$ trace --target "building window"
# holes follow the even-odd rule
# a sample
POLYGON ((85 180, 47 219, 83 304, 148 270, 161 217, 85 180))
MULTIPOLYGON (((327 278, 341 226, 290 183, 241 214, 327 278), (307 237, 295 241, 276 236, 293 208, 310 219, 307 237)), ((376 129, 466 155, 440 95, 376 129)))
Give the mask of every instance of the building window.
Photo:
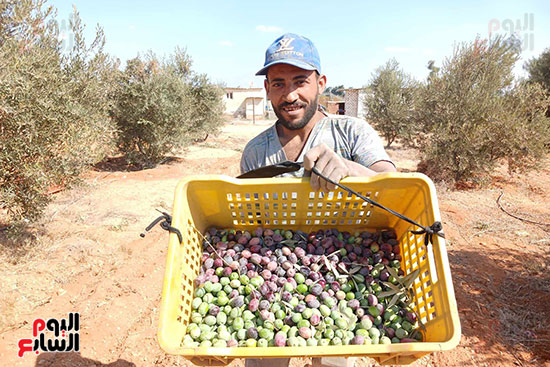
POLYGON ((233 99, 233 92, 230 92, 226 93, 226 98, 229 99, 233 99))

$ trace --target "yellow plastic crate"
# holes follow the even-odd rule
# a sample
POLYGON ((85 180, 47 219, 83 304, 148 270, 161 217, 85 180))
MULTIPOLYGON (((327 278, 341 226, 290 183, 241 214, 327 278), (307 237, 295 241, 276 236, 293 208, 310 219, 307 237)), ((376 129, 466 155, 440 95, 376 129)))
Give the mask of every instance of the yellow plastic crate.
MULTIPOLYGON (((180 230, 183 236, 183 244, 179 243, 176 234, 170 235, 162 297, 158 335, 159 345, 169 354, 181 355, 198 365, 224 365, 237 358, 255 358, 345 356, 368 356, 383 364, 408 364, 431 352, 453 349, 459 342, 461 331, 445 244, 442 238, 434 235, 434 245, 425 246, 423 235, 413 235, 409 231, 418 229, 390 214, 340 189, 328 193, 312 192, 308 178, 237 179, 225 176, 206 175, 189 177, 180 181, 176 189, 172 225, 180 230), (356 231, 392 228, 396 230, 401 249, 403 271, 407 274, 419 268, 421 273, 413 285, 415 309, 425 327, 424 342, 383 345, 308 347, 224 348, 204 347, 192 348, 183 346, 182 340, 189 322, 194 291, 193 281, 199 272, 202 250, 202 234, 209 226, 253 230, 259 226, 273 229, 280 228, 307 231, 337 227, 341 231, 356 231)), ((354 190, 424 225, 431 225, 440 218, 434 185, 427 176, 416 173, 388 173, 371 178, 347 178, 341 182, 354 190)))

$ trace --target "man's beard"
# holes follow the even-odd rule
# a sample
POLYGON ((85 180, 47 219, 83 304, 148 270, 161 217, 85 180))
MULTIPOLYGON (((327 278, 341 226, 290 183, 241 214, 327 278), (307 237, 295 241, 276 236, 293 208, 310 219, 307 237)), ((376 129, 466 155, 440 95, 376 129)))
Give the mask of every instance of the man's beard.
POLYGON ((279 122, 286 128, 290 130, 297 130, 301 129, 308 124, 311 119, 315 114, 318 108, 318 99, 319 97, 318 94, 312 104, 307 105, 303 103, 299 102, 293 103, 284 103, 280 104, 277 109, 274 106, 274 111, 277 117, 279 122), (293 106, 302 107, 306 106, 303 118, 297 122, 291 123, 283 118, 282 114, 280 111, 282 108, 288 106, 293 106))

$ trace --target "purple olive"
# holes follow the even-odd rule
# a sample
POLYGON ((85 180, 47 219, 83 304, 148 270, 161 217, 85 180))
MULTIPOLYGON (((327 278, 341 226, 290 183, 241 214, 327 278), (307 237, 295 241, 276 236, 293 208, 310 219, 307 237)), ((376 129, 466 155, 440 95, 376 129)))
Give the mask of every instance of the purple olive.
POLYGON ((311 286, 310 289, 311 294, 315 295, 316 296, 320 296, 322 294, 323 290, 322 286, 318 284, 315 284, 311 286))
MULTIPOLYGON (((298 258, 302 258, 306 255, 305 250, 299 247, 296 247, 294 251, 294 253, 298 258)), ((289 256, 290 258, 290 255, 289 256)))
POLYGON ((265 283, 263 283, 259 288, 260 293, 264 296, 270 292, 270 290, 269 286, 265 283))
POLYGON ((299 304, 295 306, 294 311, 300 313, 302 312, 306 309, 306 305, 303 304, 299 304))
POLYGON ((284 347, 286 344, 286 333, 280 331, 275 334, 274 341, 274 345, 278 347, 284 347))
POLYGON ((299 334, 302 338, 307 339, 308 339, 312 336, 312 332, 310 328, 306 327, 303 327, 299 328, 299 334))
POLYGON ((264 269, 261 274, 264 279, 266 280, 270 280, 272 275, 271 271, 267 269, 264 269))
POLYGON ((217 316, 220 310, 220 308, 216 305, 211 305, 208 311, 209 314, 213 316, 217 316))
POLYGON ((287 256, 289 261, 293 264, 296 264, 298 262, 298 258, 297 254, 293 253, 291 253, 291 254, 287 256))
POLYGON ((392 338, 395 336, 395 330, 393 328, 389 327, 384 327, 384 328, 386 335, 387 336, 391 339, 392 338))
POLYGON ((252 299, 251 299, 248 305, 248 309, 252 312, 253 312, 257 311, 259 307, 259 303, 260 303, 258 299, 254 298, 252 299))
POLYGON ((258 339, 258 332, 256 328, 252 327, 251 327, 247 329, 246 334, 248 338, 257 339, 258 339))
POLYGON ((413 312, 407 312, 406 317, 407 321, 408 321, 412 324, 416 323, 417 317, 417 315, 413 312))
POLYGON ((250 256, 250 262, 257 265, 260 265, 262 261, 262 257, 260 255, 256 254, 252 254, 252 256, 250 256))
POLYGON ((231 299, 230 302, 230 306, 236 308, 242 307, 244 304, 244 297, 242 296, 238 296, 236 297, 231 299))
POLYGON ((355 311, 356 310, 360 307, 360 303, 359 300, 355 299, 352 299, 348 301, 348 307, 355 311))
POLYGON ((311 325, 315 326, 319 324, 321 319, 320 320, 320 316, 318 314, 314 314, 310 317, 309 321, 311 324, 311 325))
POLYGON ((307 306, 310 308, 315 308, 315 309, 320 307, 320 301, 315 298, 307 302, 307 306))
POLYGON ((306 278, 310 275, 311 271, 308 267, 304 266, 303 266, 301 267, 300 268, 300 273, 302 273, 306 278))
POLYGON ((292 294, 290 292, 284 291, 283 292, 281 296, 281 299, 286 302, 289 302, 292 298, 292 294))
POLYGON ((205 269, 209 269, 213 267, 214 263, 214 259, 210 258, 209 258, 204 261, 204 265, 205 269))
POLYGON ((376 306, 378 304, 378 300, 376 296, 373 294, 369 294, 367 297, 368 302, 370 306, 376 306))
POLYGON ((275 293, 268 293, 265 297, 268 302, 272 303, 276 301, 276 297, 275 293))

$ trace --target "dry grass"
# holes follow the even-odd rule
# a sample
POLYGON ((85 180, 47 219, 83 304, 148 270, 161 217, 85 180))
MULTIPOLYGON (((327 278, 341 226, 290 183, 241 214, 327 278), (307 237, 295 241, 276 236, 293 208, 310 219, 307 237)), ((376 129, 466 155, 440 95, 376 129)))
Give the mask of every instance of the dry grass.
POLYGON ((523 262, 524 268, 519 267, 513 271, 508 271, 508 276, 503 280, 497 296, 502 305, 497 308, 500 324, 499 336, 510 344, 520 344, 527 348, 532 349, 538 344, 548 345, 550 338, 548 331, 550 327, 550 310, 548 306, 550 299, 550 275, 548 271, 549 258, 541 258, 523 262))

